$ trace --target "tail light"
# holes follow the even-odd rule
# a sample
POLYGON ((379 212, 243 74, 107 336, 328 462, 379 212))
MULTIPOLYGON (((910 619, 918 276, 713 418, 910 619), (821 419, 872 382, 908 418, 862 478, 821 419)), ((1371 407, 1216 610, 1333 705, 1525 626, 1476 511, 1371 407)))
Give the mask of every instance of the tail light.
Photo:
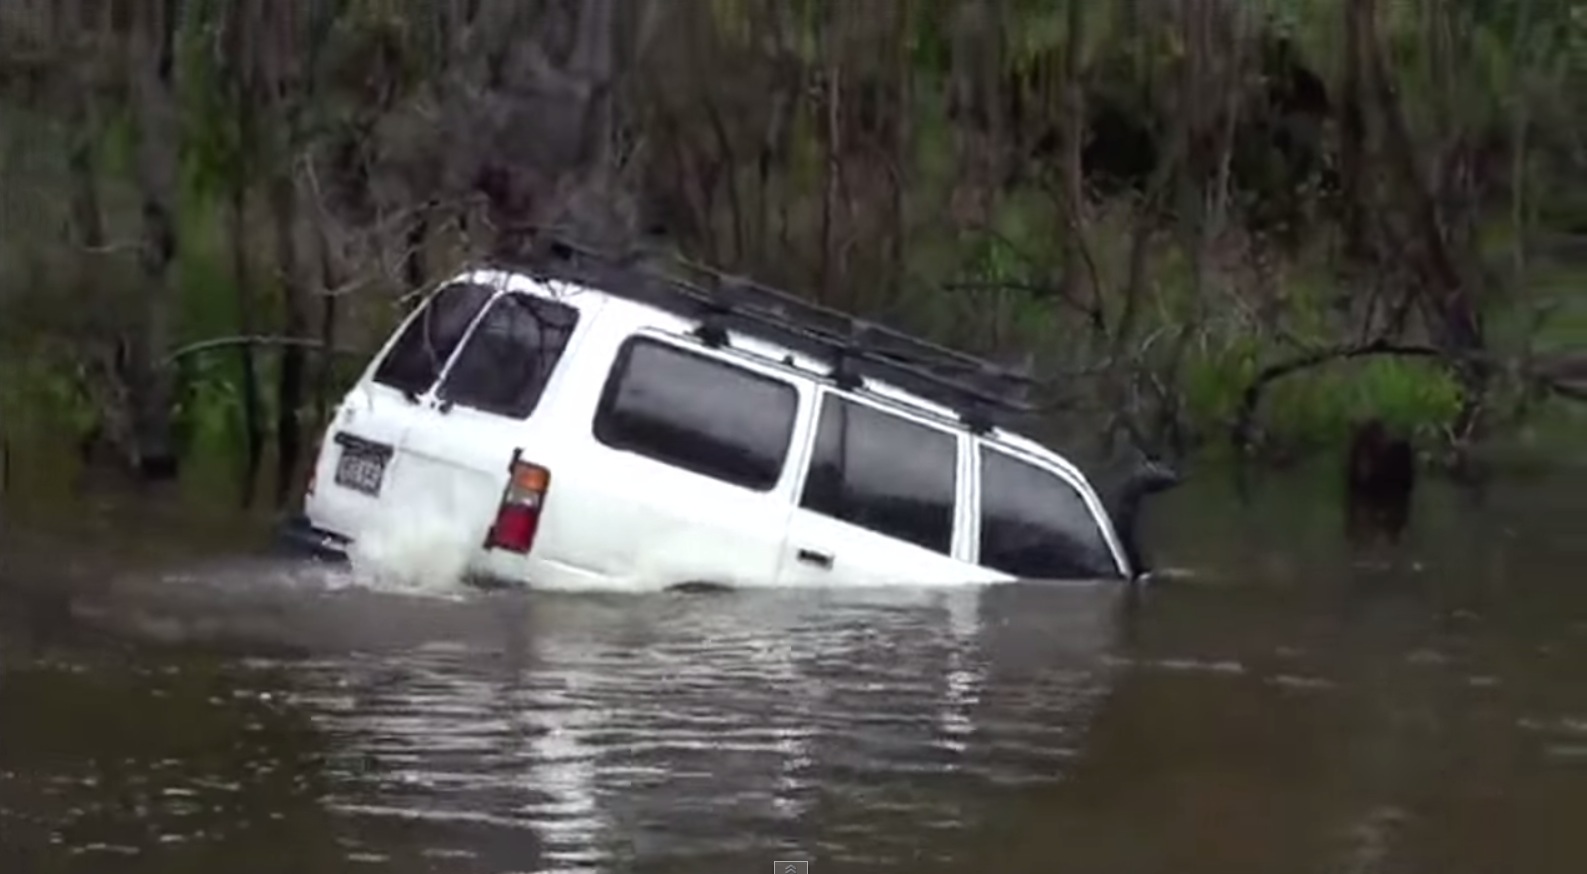
POLYGON ((501 499, 495 519, 486 537, 485 548, 505 550, 521 554, 527 554, 533 545, 550 481, 550 470, 540 466, 523 461, 516 450, 509 465, 509 477, 501 499))

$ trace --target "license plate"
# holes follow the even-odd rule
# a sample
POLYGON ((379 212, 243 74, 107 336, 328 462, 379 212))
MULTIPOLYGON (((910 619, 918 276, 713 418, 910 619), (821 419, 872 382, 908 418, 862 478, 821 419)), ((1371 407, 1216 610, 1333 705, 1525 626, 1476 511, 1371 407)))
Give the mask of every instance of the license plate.
POLYGON ((379 494, 385 468, 390 456, 390 449, 379 444, 351 440, 343 442, 334 477, 335 484, 372 496, 379 494))

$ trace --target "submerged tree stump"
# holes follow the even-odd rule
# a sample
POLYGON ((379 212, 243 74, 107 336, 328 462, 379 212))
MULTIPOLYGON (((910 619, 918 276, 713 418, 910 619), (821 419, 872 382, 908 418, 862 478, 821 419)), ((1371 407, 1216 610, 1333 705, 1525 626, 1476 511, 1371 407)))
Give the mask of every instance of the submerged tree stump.
POLYGON ((1401 539, 1409 521, 1411 502, 1416 480, 1416 463, 1409 439, 1392 433, 1380 419, 1372 418, 1354 426, 1347 463, 1345 504, 1347 537, 1354 543, 1362 544, 1380 540, 1396 543, 1401 539))

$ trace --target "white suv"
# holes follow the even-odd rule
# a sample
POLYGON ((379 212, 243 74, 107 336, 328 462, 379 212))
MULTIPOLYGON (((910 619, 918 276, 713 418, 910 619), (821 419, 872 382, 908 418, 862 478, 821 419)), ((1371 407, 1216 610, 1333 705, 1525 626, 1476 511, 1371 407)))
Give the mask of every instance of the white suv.
MULTIPOLYGON (((710 273, 710 282, 685 281, 571 245, 557 244, 542 258, 462 273, 442 283, 396 332, 341 403, 321 442, 302 512, 286 529, 292 543, 341 557, 363 536, 405 537, 404 527, 442 520, 466 542, 468 576, 541 588, 643 591, 698 585, 734 587, 984 583, 1020 579, 1127 579, 1136 575, 1132 509, 1108 511, 1080 470, 1056 453, 993 424, 1015 404, 986 385, 1015 378, 988 363, 847 317, 766 288, 710 273)), ((1150 484, 1126 496, 1130 508, 1150 484)))

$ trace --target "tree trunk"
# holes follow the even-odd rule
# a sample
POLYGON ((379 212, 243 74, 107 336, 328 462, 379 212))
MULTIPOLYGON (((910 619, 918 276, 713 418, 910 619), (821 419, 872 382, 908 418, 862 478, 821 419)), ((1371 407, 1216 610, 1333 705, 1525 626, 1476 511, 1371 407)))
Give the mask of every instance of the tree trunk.
MULTIPOLYGON (((75 294, 90 308, 98 302, 103 253, 107 240, 98 178, 94 167, 94 144, 101 133, 95 124, 86 88, 73 88, 70 95, 68 128, 72 139, 67 158, 70 186, 71 241, 80 249, 75 258, 75 294)), ((79 459, 86 469, 98 452, 107 450, 130 461, 132 436, 124 426, 128 411, 119 405, 124 387, 115 382, 122 375, 110 366, 109 350, 114 349, 118 339, 115 314, 101 323, 92 318, 87 349, 79 347, 78 388, 90 408, 93 418, 82 433, 73 435, 79 459)))
POLYGON ((1344 252, 1347 261, 1365 262, 1369 256, 1368 236, 1364 224, 1368 209, 1365 199, 1367 189, 1362 183, 1366 136, 1364 112, 1365 100, 1362 71, 1364 64, 1361 40, 1361 17, 1370 8, 1358 0, 1350 0, 1342 8, 1344 12, 1344 71, 1339 125, 1340 185, 1339 193, 1344 252))
POLYGON ((77 269, 76 285, 80 301, 94 300, 93 291, 98 279, 100 254, 107 245, 99 186, 94 164, 94 145, 101 134, 94 121, 90 99, 82 87, 71 90, 69 127, 72 143, 68 156, 71 191, 70 211, 72 218, 74 241, 81 249, 76 259, 77 269))
MULTIPOLYGON (((299 337, 306 335, 308 326, 307 306, 303 292, 302 275, 294 224, 297 201, 295 183, 289 163, 278 171, 272 182, 270 199, 277 249, 277 262, 281 277, 285 317, 284 332, 286 336, 299 337)), ((301 437, 298 416, 303 400, 304 353, 301 347, 287 346, 282 349, 279 375, 276 431, 277 465, 274 499, 278 507, 284 505, 290 496, 301 452, 301 437)), ((328 346, 324 357, 330 358, 328 346)))
POLYGON ((477 171, 469 174, 486 199, 486 214, 494 232, 494 248, 507 257, 525 249, 547 228, 574 233, 601 245, 623 245, 632 229, 611 210, 611 145, 616 26, 613 0, 585 0, 546 15, 566 14, 565 30, 525 19, 515 4, 498 0, 481 8, 500 35, 499 61, 473 101, 478 112, 467 142, 459 142, 477 171), (541 44, 542 33, 566 32, 566 44, 549 48, 541 44), (558 67, 554 59, 566 55, 566 63, 558 67))
POLYGON ((406 286, 405 291, 410 292, 423 287, 427 280, 426 249, 429 237, 431 205, 423 205, 416 208, 417 212, 405 235, 402 259, 402 274, 406 286))
POLYGON ((1402 107, 1395 92, 1382 42, 1377 32, 1376 9, 1372 0, 1359 0, 1361 35, 1368 61, 1367 72, 1376 109, 1382 115, 1386 157, 1398 177, 1408 188, 1412 230, 1422 254, 1420 274, 1421 292, 1432 332, 1447 355, 1451 371, 1462 388, 1463 402, 1454 428, 1463 441, 1477 436, 1488 389, 1493 369, 1485 355, 1485 330, 1475 295, 1474 271, 1464 268, 1449 242, 1437 198, 1416 151, 1402 107))
MULTIPOLYGON (((247 220, 250 182, 259 133, 255 105, 258 95, 255 85, 258 81, 257 58, 253 50, 257 42, 257 25, 249 7, 238 3, 229 9, 223 22, 226 50, 231 54, 226 72, 233 107, 236 139, 233 163, 229 166, 231 243, 239 332, 244 336, 255 335, 257 327, 253 282, 248 257, 247 220)), ((245 459, 239 485, 242 505, 246 508, 254 504, 264 445, 256 358, 252 344, 243 343, 237 346, 238 361, 241 369, 245 459)))
POLYGON ((171 410, 173 395, 171 372, 161 361, 170 344, 174 272, 179 246, 174 208, 176 202, 180 135, 176 101, 175 41, 181 7, 178 0, 152 0, 139 6, 140 18, 133 38, 134 94, 138 124, 137 177, 141 193, 143 224, 141 259, 144 290, 140 329, 134 334, 130 350, 133 465, 147 479, 169 479, 176 475, 178 463, 172 443, 171 410))
MULTIPOLYGON (((247 186, 245 164, 239 163, 235 177, 232 181, 231 226, 234 282, 236 286, 239 334, 252 337, 256 332, 252 283, 247 256, 247 186)), ((245 508, 253 505, 263 447, 263 442, 255 358, 251 344, 238 344, 239 363, 242 373, 242 397, 245 438, 245 463, 240 483, 241 502, 245 508)))
POLYGON ((914 64, 910 53, 916 21, 913 6, 908 3, 898 3, 896 8, 898 32, 894 44, 894 87, 897 102, 893 110, 896 114, 891 126, 893 136, 892 151, 891 193, 890 298, 885 305, 890 307, 903 298, 907 286, 909 253, 907 239, 909 233, 908 210, 909 202, 905 175, 912 164, 914 88, 914 64))
MULTIPOLYGON (((315 237, 318 243, 322 287, 320 321, 318 333, 324 351, 334 349, 337 338, 337 296, 331 292, 340 286, 343 280, 336 266, 329 229, 321 228, 315 237)), ((329 423, 331 397, 335 387, 335 363, 333 354, 321 354, 316 379, 316 428, 323 430, 329 423)))
MULTIPOLYGON (((820 218, 821 248, 818 288, 821 302, 829 305, 835 302, 838 282, 837 269, 836 203, 839 191, 840 129, 840 110, 842 67, 837 56, 839 49, 834 43, 830 21, 825 29, 827 62, 825 72, 824 129, 824 184, 820 218)), ((841 14, 834 8, 827 13, 833 15, 841 14)))
MULTIPOLYGON (((1064 52, 1064 76, 1062 90, 1063 118, 1060 125, 1063 146, 1062 151, 1061 187, 1066 215, 1061 282, 1063 298, 1073 302, 1082 301, 1081 286, 1085 284, 1085 237, 1088 225, 1088 212, 1082 162, 1082 157, 1086 136, 1086 111, 1083 56, 1085 43, 1083 0, 1068 0, 1066 20, 1067 36, 1064 52)), ((1105 343, 1106 322, 1101 304, 1100 289, 1091 288, 1092 339, 1099 344, 1105 343)))

